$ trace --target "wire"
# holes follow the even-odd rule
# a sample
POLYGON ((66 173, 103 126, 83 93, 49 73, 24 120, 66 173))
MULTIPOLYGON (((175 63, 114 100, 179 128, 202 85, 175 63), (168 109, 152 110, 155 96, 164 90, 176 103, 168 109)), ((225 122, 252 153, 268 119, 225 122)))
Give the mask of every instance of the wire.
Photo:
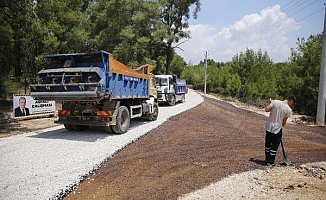
MULTIPOLYGON (((243 37, 248 37, 249 33, 251 36, 255 34, 260 33, 267 29, 268 28, 270 28, 270 25, 267 27, 263 25, 268 24, 268 22, 271 22, 270 18, 267 20, 265 20, 260 23, 248 28, 242 32, 232 37, 232 41, 225 41, 221 43, 218 47, 211 50, 209 52, 213 52, 219 49, 223 50, 224 49, 225 49, 230 45, 226 43, 234 42, 236 40, 241 40, 245 38, 243 37)), ((307 0, 302 3, 299 3, 303 0, 301 0, 292 5, 282 12, 283 13, 286 11, 295 11, 287 17, 283 19, 272 24, 271 26, 275 26, 281 22, 288 19, 288 17, 289 17, 294 15, 300 12, 319 1, 320 0, 315 0, 315 1, 298 10, 293 10, 301 6, 309 1, 310 0, 307 0)), ((322 9, 318 10, 315 12, 299 20, 298 22, 300 22, 317 13, 324 9, 323 7, 322 9)), ((255 41, 258 41, 271 35, 275 33, 275 31, 273 31, 255 41)), ((293 0, 290 2, 283 6, 285 7, 289 5, 296 0, 293 0)), ((288 27, 283 27, 276 30, 277 31, 283 30, 284 29, 288 27)))
MULTIPOLYGON (((304 20, 304 19, 308 19, 307 18, 316 14, 325 9, 323 8, 319 10, 318 10, 311 14, 310 14, 307 16, 299 20, 298 23, 304 20)), ((267 36, 269 36, 275 33, 275 30, 274 32, 270 32, 267 36)), ((288 27, 281 27, 283 28, 276 30, 278 31, 282 30, 288 27)), ((258 41, 267 37, 263 37, 260 39, 256 41, 258 41)))
MULTIPOLYGON (((268 25, 267 27, 265 26, 257 26, 253 28, 251 27, 248 28, 249 30, 252 29, 250 35, 254 34, 256 32, 254 31, 259 31, 259 33, 266 30, 266 29, 270 28, 270 26, 268 22, 272 22, 271 20, 266 20, 264 24, 268 25)), ((320 0, 315 0, 315 1, 308 5, 303 8, 299 9, 301 10, 296 11, 287 17, 290 17, 294 15, 312 5, 318 1, 320 0)), ((242 33, 237 35, 231 38, 234 40, 239 40, 244 39, 242 38, 246 36, 242 31, 242 33)), ((274 26, 285 20, 289 19, 287 18, 285 18, 280 21, 273 23, 272 24, 271 26, 274 26)), ((310 0, 305 0, 307 1, 303 2, 304 3, 310 0)), ((299 6, 294 7, 296 8, 299 6)), ((300 5, 302 5, 301 3, 300 5)))
MULTIPOLYGON (((269 24, 273 21, 269 18, 265 18, 262 22, 254 25, 250 27, 249 27, 245 30, 232 37, 234 40, 241 39, 245 34, 245 33, 249 32, 249 34, 253 34, 251 33, 260 30, 262 27, 269 26, 269 24)), ((289 11, 294 10, 289 8, 291 8, 296 5, 298 5, 294 8, 296 8, 301 5, 305 3, 310 0, 307 0, 299 5, 298 4, 304 0, 300 0, 282 12, 282 14, 286 11, 291 10, 289 11)), ((284 8, 292 2, 294 1, 294 0, 289 3, 288 3, 284 6, 283 6, 284 8)), ((276 16, 277 17, 281 15, 279 12, 276 16)))

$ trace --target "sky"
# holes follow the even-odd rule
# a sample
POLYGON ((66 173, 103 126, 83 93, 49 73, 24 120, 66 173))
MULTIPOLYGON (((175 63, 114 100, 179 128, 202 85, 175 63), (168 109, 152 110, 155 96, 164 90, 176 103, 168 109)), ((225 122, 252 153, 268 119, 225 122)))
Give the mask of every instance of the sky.
MULTIPOLYGON (((324 7, 326 0, 201 0, 201 10, 197 14, 197 19, 190 18, 188 21, 191 38, 187 40, 183 40, 176 50, 177 54, 184 58, 187 63, 197 65, 200 61, 204 61, 206 51, 208 59, 212 59, 217 62, 224 62, 231 61, 232 57, 243 52, 248 48, 252 49, 256 52, 261 49, 264 53, 266 51, 270 58, 275 62, 283 62, 289 59, 291 52, 291 48, 298 48, 296 43, 298 38, 307 38, 311 35, 321 34, 324 26, 324 16, 325 12, 324 7)), ((191 8, 191 13, 195 10, 191 8)))

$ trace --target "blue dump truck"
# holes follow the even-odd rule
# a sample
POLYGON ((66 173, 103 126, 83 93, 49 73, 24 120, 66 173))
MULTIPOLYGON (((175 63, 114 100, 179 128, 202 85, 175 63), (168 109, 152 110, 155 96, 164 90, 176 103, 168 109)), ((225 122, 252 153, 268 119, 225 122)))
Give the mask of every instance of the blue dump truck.
POLYGON ((70 131, 80 131, 85 130, 90 126, 103 126, 106 131, 121 134, 126 132, 130 125, 130 119, 138 117, 143 117, 153 121, 157 119, 158 115, 157 91, 154 84, 155 80, 154 75, 150 73, 154 67, 148 64, 133 69, 125 65, 113 58, 112 54, 104 51, 95 52, 45 55, 44 57, 48 62, 48 67, 39 71, 38 74, 39 79, 37 84, 30 84, 31 96, 37 100, 53 100, 62 102, 62 108, 58 112, 58 119, 55 123, 64 124, 64 127, 70 131))
POLYGON ((176 102, 184 102, 185 100, 185 96, 188 91, 185 79, 179 79, 177 75, 173 74, 174 75, 155 75, 156 82, 156 86, 158 94, 157 96, 159 105, 160 104, 167 104, 171 106, 175 105, 176 102))

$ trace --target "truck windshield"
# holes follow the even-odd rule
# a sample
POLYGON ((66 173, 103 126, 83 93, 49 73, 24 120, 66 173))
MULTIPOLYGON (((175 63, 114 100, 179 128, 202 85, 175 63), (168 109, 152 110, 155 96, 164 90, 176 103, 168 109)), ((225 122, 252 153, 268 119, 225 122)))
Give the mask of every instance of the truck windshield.
POLYGON ((168 79, 166 78, 160 78, 156 77, 156 84, 160 86, 168 86, 168 79))

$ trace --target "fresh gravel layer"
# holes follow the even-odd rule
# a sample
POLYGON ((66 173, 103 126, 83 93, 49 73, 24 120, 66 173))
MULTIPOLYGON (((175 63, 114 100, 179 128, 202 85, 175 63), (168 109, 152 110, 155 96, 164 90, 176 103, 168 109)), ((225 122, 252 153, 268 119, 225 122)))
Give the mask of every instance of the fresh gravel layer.
POLYGON ((157 120, 150 122, 143 119, 135 119, 131 121, 131 126, 127 133, 120 135, 105 133, 103 129, 91 126, 89 130, 80 132, 71 132, 66 130, 62 125, 40 131, 27 133, 0 139, 0 157, 1 163, 0 178, 0 199, 59 199, 74 188, 92 172, 100 167, 102 163, 127 146, 174 116, 198 105, 203 102, 203 98, 193 90, 189 90, 184 103, 179 103, 172 107, 167 106, 159 107, 159 115, 157 120))

